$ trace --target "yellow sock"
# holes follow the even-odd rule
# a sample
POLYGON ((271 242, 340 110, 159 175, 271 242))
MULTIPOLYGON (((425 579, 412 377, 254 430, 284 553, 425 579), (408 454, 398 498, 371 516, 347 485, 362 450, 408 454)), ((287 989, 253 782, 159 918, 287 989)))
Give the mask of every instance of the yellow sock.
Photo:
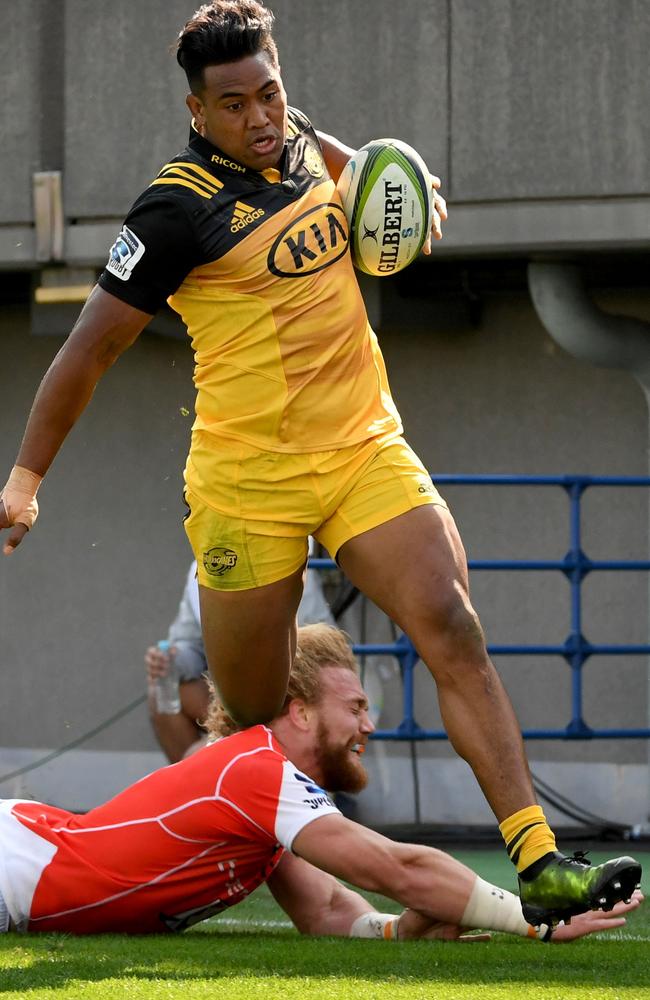
POLYGON ((499 826, 500 831, 505 841, 507 853, 519 872, 523 871, 546 854, 556 850, 555 836, 548 825, 542 809, 539 805, 533 805, 520 810, 504 820, 499 826))

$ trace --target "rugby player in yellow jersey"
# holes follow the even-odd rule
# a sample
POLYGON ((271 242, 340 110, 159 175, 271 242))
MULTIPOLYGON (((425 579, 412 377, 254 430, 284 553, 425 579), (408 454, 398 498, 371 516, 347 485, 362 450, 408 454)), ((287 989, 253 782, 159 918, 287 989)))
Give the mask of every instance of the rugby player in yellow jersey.
MULTIPOLYGON (((197 557, 204 639, 209 666, 229 713, 245 726, 270 720, 283 704, 296 637, 296 618, 310 533, 322 542, 351 580, 408 634, 436 681, 443 719, 453 747, 471 766, 499 822, 510 857, 518 868, 524 913, 531 924, 549 923, 632 896, 641 868, 627 857, 596 867, 561 855, 534 794, 518 725, 509 700, 486 651, 482 629, 469 598, 466 559, 454 521, 422 464, 404 442, 376 338, 369 326, 347 247, 346 223, 334 184, 352 151, 331 137, 316 134, 303 114, 288 107, 272 32, 272 13, 254 0, 215 0, 199 9, 179 35, 177 56, 191 86, 187 104, 193 120, 190 144, 167 164, 133 206, 78 321, 39 388, 15 466, 1 495, 0 528, 12 527, 3 550, 12 553, 37 515, 36 491, 66 435, 87 404, 98 379, 133 341, 166 299, 186 322, 196 357, 196 417, 186 470, 187 532, 197 557)), ((439 238, 445 203, 436 195, 433 235, 439 238)))

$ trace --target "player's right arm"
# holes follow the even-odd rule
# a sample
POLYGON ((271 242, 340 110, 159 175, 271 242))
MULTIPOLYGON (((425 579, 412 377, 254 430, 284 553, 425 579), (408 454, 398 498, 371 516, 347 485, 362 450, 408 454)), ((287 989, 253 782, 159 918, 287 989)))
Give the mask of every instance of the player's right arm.
POLYGON ((476 876, 470 869, 443 852, 425 846, 397 843, 338 814, 321 817, 301 829, 293 841, 293 852, 316 867, 365 890, 380 893, 435 921, 460 924, 473 889, 476 876))
MULTIPOLYGON (((472 870, 447 854, 425 846, 397 843, 338 815, 327 815, 304 827, 294 839, 292 849, 300 857, 321 870, 369 891, 378 892, 401 903, 406 909, 399 919, 398 938, 403 939, 457 939, 463 928, 493 929, 526 937, 548 939, 548 929, 535 930, 527 925, 517 896, 481 880, 472 870)), ((642 904, 643 896, 637 890, 629 902, 617 904, 611 912, 591 911, 573 918, 569 925, 556 928, 551 939, 558 942, 572 940, 597 932, 608 931, 624 925, 625 915, 642 904)))
POLYGON ((68 433, 87 405, 101 376, 134 341, 152 317, 178 287, 192 268, 202 259, 194 219, 196 204, 205 200, 190 189, 161 188, 154 182, 136 201, 111 251, 107 265, 90 295, 70 335, 47 372, 36 395, 16 464, 0 496, 0 529, 11 528, 3 548, 5 555, 12 552, 32 525, 38 512, 36 490, 68 433))
MULTIPOLYGON (((134 341, 152 317, 150 313, 137 309, 95 285, 70 335, 50 366, 36 394, 16 463, 19 470, 27 470, 34 474, 36 483, 44 476, 69 432, 87 405, 101 376, 134 341)), ((12 487, 17 478, 13 473, 0 499, 0 529, 11 528, 2 550, 9 555, 21 541, 34 519, 21 508, 29 506, 29 493, 12 487)))

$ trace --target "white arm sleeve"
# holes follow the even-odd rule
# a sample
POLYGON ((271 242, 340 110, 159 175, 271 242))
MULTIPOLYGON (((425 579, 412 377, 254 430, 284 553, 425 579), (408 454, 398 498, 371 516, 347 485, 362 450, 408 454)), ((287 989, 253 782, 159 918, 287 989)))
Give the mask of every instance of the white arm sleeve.
POLYGON ((293 842, 298 833, 312 821, 328 814, 339 814, 340 812, 327 793, 311 781, 309 777, 299 772, 291 762, 285 760, 283 764, 283 772, 275 823, 275 834, 277 839, 286 849, 291 850, 293 842))

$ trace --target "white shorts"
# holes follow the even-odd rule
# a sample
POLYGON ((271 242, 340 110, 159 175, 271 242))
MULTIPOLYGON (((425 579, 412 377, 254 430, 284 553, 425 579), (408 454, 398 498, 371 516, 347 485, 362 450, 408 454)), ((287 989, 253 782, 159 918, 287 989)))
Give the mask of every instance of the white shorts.
POLYGON ((0 890, 0 933, 8 932, 10 924, 10 916, 2 893, 0 890))

